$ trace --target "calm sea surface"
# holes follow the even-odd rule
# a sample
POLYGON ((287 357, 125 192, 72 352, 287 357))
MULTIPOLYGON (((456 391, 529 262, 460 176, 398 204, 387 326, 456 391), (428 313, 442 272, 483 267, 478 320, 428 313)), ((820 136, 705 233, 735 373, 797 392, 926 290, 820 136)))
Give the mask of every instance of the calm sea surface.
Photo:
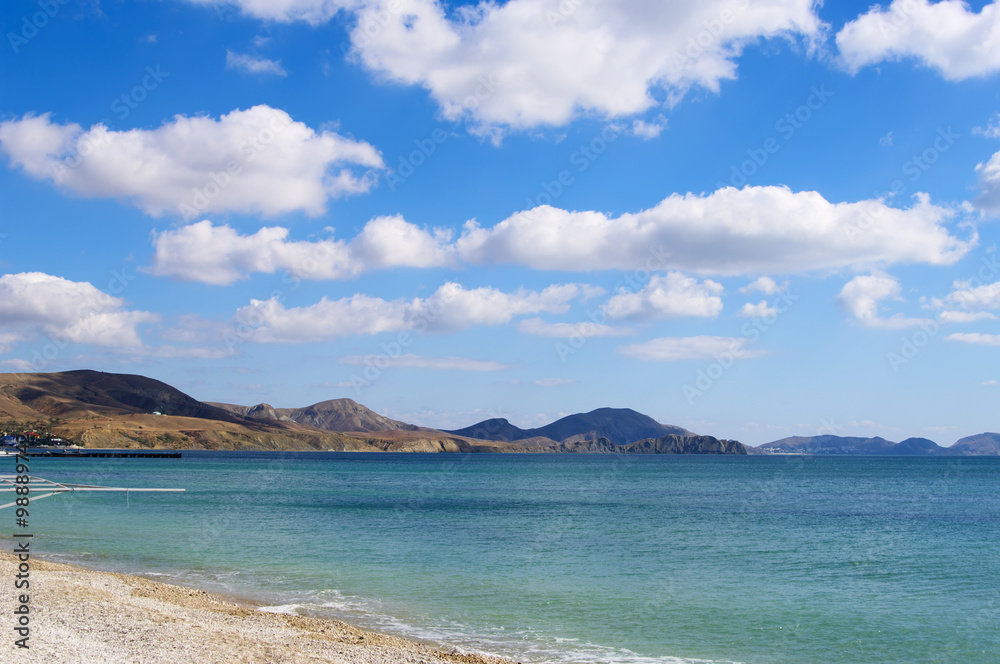
MULTIPOLYGON (((739 662, 749 664, 990 663, 1000 662, 1000 459, 769 457, 193 453, 180 460, 33 460, 31 473, 55 480, 106 485, 187 488, 185 494, 68 494, 37 501, 30 512, 35 548, 62 560, 253 597, 279 610, 334 617, 385 631, 513 657, 523 662, 739 662)), ((14 531, 12 510, 2 511, 0 533, 14 531)), ((13 473, 13 460, 0 458, 0 473, 13 473)))

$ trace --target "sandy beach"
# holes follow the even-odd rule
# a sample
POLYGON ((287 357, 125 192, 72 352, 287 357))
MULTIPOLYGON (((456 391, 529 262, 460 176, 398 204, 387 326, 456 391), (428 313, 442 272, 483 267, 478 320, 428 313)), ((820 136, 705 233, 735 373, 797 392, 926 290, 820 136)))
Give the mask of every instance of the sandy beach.
POLYGON ((89 570, 32 558, 30 574, 30 650, 15 647, 14 616, 16 601, 14 558, 7 550, 0 553, 0 612, 3 622, 0 661, 54 664, 193 662, 198 663, 260 663, 453 664, 511 664, 510 660, 457 652, 449 652, 399 638, 362 630, 338 621, 264 612, 250 603, 133 576, 89 570))

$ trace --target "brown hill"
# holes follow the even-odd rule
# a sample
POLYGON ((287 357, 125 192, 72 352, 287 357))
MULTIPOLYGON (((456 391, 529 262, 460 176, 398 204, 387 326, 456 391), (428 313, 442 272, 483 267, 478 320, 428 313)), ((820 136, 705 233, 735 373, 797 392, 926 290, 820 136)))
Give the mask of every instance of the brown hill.
POLYGON ((471 439, 413 426, 383 417, 349 399, 332 400, 301 409, 275 409, 266 403, 251 407, 204 403, 162 382, 144 376, 83 370, 54 373, 0 374, 0 421, 51 429, 55 435, 90 448, 238 449, 394 452, 480 452, 525 451, 521 446, 471 439))
MULTIPOLYGON (((347 398, 325 401, 303 408, 275 408, 268 404, 249 406, 201 402, 163 382, 142 376, 82 370, 57 373, 0 374, 0 421, 49 429, 55 435, 90 448, 232 449, 424 452, 702 453, 735 453, 715 438, 672 435, 622 446, 604 437, 577 432, 558 443, 552 438, 535 436, 516 442, 489 440, 424 428, 387 418, 347 398)), ((593 426, 592 415, 632 415, 633 411, 605 409, 585 417, 584 425, 593 426)), ((613 428, 622 437, 634 429, 627 418, 613 428)))

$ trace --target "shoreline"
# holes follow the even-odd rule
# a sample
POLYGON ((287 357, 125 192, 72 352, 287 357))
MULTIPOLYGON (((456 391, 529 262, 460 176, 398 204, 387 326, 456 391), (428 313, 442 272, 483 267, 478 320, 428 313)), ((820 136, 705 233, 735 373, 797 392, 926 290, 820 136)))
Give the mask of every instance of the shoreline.
POLYGON ((0 631, 5 637, 0 652, 4 661, 78 664, 127 662, 160 663, 186 662, 225 663, 232 662, 370 664, 514 664, 514 660, 441 648, 392 635, 365 630, 337 620, 263 611, 260 604, 248 599, 154 581, 141 576, 94 570, 33 557, 30 562, 31 630, 28 650, 15 647, 13 627, 17 592, 14 588, 15 558, 7 548, 0 553, 0 595, 0 631))

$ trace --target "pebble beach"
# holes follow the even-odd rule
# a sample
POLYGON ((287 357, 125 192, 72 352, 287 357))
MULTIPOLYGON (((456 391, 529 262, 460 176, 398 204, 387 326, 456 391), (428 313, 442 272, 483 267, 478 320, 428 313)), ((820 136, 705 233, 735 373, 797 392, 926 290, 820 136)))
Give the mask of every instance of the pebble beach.
POLYGON ((264 612, 249 602, 127 575, 97 571, 35 559, 31 560, 29 649, 15 647, 13 612, 17 597, 13 582, 16 572, 15 558, 8 552, 0 552, 0 578, 8 580, 0 594, 0 613, 7 624, 3 625, 4 643, 0 645, 0 661, 55 664, 171 663, 186 662, 206 664, 240 662, 252 663, 411 664, 513 664, 510 660, 463 652, 446 652, 431 646, 356 628, 343 622, 293 615, 264 612))

